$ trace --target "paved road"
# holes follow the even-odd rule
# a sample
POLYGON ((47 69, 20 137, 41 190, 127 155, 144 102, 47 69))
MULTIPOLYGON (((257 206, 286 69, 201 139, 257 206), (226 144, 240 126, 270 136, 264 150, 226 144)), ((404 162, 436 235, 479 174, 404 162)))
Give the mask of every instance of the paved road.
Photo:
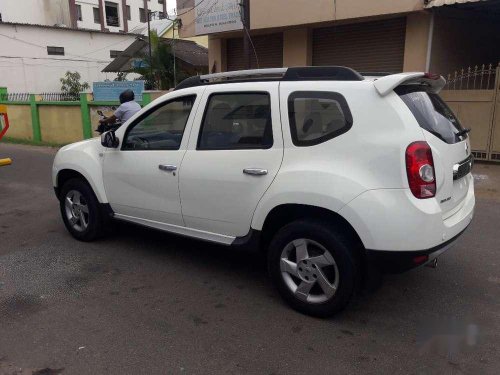
MULTIPOLYGON (((234 253, 226 248, 185 239, 129 225, 121 225, 115 236, 88 245, 73 240, 63 227, 51 186, 50 171, 54 150, 0 144, 0 156, 11 156, 15 164, 0 169, 0 374, 31 374, 33 370, 51 368, 42 374, 197 374, 248 373, 252 374, 395 373, 426 374, 498 374, 500 366, 500 203, 490 198, 479 198, 475 220, 458 245, 442 257, 437 270, 426 268, 387 278, 378 291, 359 297, 349 309, 334 319, 322 320, 300 315, 284 305, 270 284, 263 262, 250 253, 234 253)), ((500 168, 487 166, 491 172, 500 168)))

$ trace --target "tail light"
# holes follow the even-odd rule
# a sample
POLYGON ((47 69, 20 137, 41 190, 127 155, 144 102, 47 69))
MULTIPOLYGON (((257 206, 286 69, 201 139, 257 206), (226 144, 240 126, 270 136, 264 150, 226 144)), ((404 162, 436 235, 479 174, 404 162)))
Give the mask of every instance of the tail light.
POLYGON ((422 199, 434 197, 436 192, 436 186, 433 160, 431 148, 425 141, 418 141, 409 145, 406 150, 406 166, 409 185, 411 191, 416 198, 422 199))
POLYGON ((440 77, 440 75, 438 74, 436 74, 428 72, 424 74, 423 78, 428 79, 434 80, 438 80, 440 77))
POLYGON ((427 255, 421 255, 413 258, 413 262, 415 265, 419 265, 422 264, 428 260, 429 256, 427 255))

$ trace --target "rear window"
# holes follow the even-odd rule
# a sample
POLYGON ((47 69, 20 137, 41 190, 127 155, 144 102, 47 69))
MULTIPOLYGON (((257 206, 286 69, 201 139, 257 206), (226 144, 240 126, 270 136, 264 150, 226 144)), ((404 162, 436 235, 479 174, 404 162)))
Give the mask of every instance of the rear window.
POLYGON ((353 122, 349 108, 345 99, 341 94, 333 92, 307 91, 298 91, 291 94, 288 99, 288 108, 291 134, 294 145, 299 146, 309 146, 319 144, 338 136, 349 130, 353 122))
POLYGON ((426 130, 445 142, 449 144, 457 143, 463 140, 467 137, 466 133, 459 135, 463 128, 454 114, 444 101, 436 94, 423 91, 421 87, 401 86, 395 89, 396 92, 408 107, 415 117, 421 128, 426 130))

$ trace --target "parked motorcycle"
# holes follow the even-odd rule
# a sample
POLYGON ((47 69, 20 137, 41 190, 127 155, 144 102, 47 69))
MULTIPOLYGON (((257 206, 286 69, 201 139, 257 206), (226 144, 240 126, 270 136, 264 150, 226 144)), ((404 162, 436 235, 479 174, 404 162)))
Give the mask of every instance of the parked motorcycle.
MULTIPOLYGON (((117 121, 113 124, 103 124, 99 123, 98 128, 97 126, 96 131, 100 134, 112 130, 117 130, 122 124, 122 123, 117 121)), ((100 120, 104 120, 108 118, 101 110, 98 110, 97 112, 98 116, 99 114, 100 120)))

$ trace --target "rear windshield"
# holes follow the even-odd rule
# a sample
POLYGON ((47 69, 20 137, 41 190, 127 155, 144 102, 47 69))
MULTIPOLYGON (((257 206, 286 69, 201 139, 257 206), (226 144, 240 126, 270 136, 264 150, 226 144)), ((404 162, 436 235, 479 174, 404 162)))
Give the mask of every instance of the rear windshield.
POLYGON ((468 136, 465 134, 458 135, 463 129, 457 118, 446 104, 437 94, 425 92, 421 87, 399 86, 395 90, 414 115, 421 128, 425 129, 443 141, 449 144, 457 143, 463 140, 468 136))

